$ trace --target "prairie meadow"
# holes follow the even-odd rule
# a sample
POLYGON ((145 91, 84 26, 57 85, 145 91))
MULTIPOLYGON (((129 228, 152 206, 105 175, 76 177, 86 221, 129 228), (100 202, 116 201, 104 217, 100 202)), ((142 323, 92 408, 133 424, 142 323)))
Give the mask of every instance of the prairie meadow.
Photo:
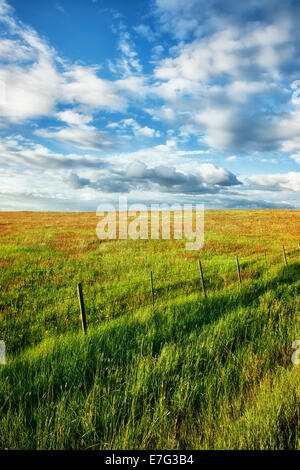
POLYGON ((205 212, 205 245, 198 251, 186 251, 185 240, 99 240, 96 235, 98 219, 94 213, 66 213, 0 212, 0 338, 6 345, 6 364, 0 365, 0 449, 300 449, 300 385, 299 365, 292 363, 293 342, 300 339, 299 315, 300 311, 300 212, 280 210, 213 210, 205 212), (87 322, 87 335, 82 333, 77 294, 77 283, 82 285, 87 322), (199 258, 202 264, 206 293, 204 298, 199 269, 199 258), (239 259, 241 283, 237 276, 236 255, 239 259), (283 255, 283 245, 286 253, 287 264, 283 255))

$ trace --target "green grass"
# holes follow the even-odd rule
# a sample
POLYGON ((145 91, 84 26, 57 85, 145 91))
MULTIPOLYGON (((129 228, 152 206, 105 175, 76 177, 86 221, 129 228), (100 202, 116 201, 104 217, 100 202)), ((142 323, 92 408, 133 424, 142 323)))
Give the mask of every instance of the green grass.
MULTIPOLYGON (((182 241, 114 242, 97 244, 89 251, 73 252, 73 246, 55 249, 36 241, 38 228, 34 225, 28 245, 15 234, 13 240, 3 237, 0 258, 5 259, 1 273, 2 296, 1 300, 0 337, 6 340, 9 362, 0 368, 0 448, 17 449, 300 449, 300 382, 299 367, 292 364, 292 341, 299 339, 300 285, 300 264, 297 252, 291 254, 292 241, 297 249, 296 238, 288 240, 289 266, 283 266, 278 240, 267 249, 272 263, 266 276, 262 254, 257 248, 261 234, 242 242, 235 240, 240 247, 232 253, 217 230, 213 230, 207 241, 216 237, 224 250, 217 251, 216 245, 201 252, 208 291, 207 300, 201 295, 197 258, 186 258, 182 241), (75 287, 78 280, 83 280, 88 320, 88 333, 86 337, 81 333, 75 287), (241 287, 237 281, 233 254, 239 254, 244 278, 241 287), (152 310, 149 273, 150 268, 154 271, 156 306, 152 310)), ((88 234, 83 239, 88 245, 88 234)))

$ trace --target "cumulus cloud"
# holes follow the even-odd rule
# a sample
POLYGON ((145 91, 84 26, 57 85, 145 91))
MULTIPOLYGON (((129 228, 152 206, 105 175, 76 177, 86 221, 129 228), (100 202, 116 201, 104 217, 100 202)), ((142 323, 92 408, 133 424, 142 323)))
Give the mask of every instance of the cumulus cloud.
POLYGON ((118 90, 122 93, 127 97, 141 100, 145 98, 149 93, 149 89, 146 78, 142 76, 131 75, 126 77, 122 77, 122 79, 117 80, 114 82, 118 90))
POLYGON ((291 172, 284 174, 274 174, 264 175, 253 177, 249 179, 251 183, 255 184, 256 188, 257 187, 263 188, 267 190, 287 190, 295 192, 300 192, 300 172, 291 172))
POLYGON ((127 100, 120 92, 121 87, 126 88, 126 83, 122 84, 122 80, 118 83, 103 79, 98 76, 98 68, 70 64, 60 58, 54 49, 49 46, 34 30, 15 20, 12 15, 12 10, 6 2, 2 0, 0 12, 0 22, 4 23, 11 37, 1 37, 0 42, 0 57, 3 61, 0 72, 0 81, 5 85, 5 98, 0 103, 0 116, 7 121, 17 122, 26 119, 55 114, 57 105, 62 104, 76 105, 90 111, 103 109, 110 111, 124 111, 127 106, 127 100))
POLYGON ((174 0, 156 0, 157 13, 163 28, 183 41, 173 48, 171 55, 160 62, 154 72, 157 81, 152 91, 169 102, 164 108, 150 109, 153 117, 169 122, 176 126, 182 134, 198 135, 202 142, 215 149, 227 152, 263 152, 281 149, 287 153, 299 149, 298 115, 289 109, 290 92, 288 88, 300 72, 300 63, 296 52, 300 45, 300 36, 296 18, 300 11, 300 5, 288 0, 278 8, 278 2, 274 0, 241 2, 230 0, 228 2, 196 0, 185 2, 174 0), (260 21, 253 21, 254 15, 260 17, 260 21), (193 34, 192 41, 189 33, 193 34))
POLYGON ((81 126, 86 125, 92 121, 93 120, 92 116, 85 114, 79 113, 71 109, 69 109, 56 113, 56 117, 60 120, 68 124, 69 125, 74 125, 81 126))
POLYGON ((163 30, 168 32, 180 40, 185 40, 190 36, 197 37, 210 34, 216 30, 224 29, 230 26, 238 26, 243 23, 247 17, 251 19, 255 14, 258 15, 262 24, 272 21, 280 17, 290 17, 297 16, 299 5, 293 0, 288 0, 280 3, 280 9, 278 9, 278 0, 265 0, 262 2, 255 0, 247 0, 247 2, 242 2, 238 0, 226 0, 226 2, 219 0, 189 0, 187 3, 180 0, 156 0, 156 15, 160 22, 163 30))
POLYGON ((85 106, 89 109, 107 109, 111 111, 125 111, 127 103, 125 99, 118 94, 118 88, 115 83, 98 77, 96 73, 98 69, 79 66, 74 66, 63 73, 64 82, 61 89, 61 101, 68 103, 73 103, 85 106))
MULTIPOLYGON (((104 158, 95 157, 90 155, 64 154, 52 152, 47 147, 27 140, 18 135, 13 138, 3 139, 0 143, 0 163, 6 170, 7 175, 11 174, 16 175, 19 168, 25 168, 30 171, 39 172, 39 178, 43 181, 43 175, 50 171, 59 171, 59 178, 68 183, 72 189, 90 189, 99 193, 117 193, 137 191, 141 193, 148 191, 182 195, 213 194, 241 184, 235 175, 224 168, 217 167, 209 163, 200 163, 193 160, 184 163, 180 162, 182 151, 176 149, 176 143, 170 141, 166 143, 165 148, 148 149, 149 161, 168 160, 168 152, 174 152, 175 158, 177 151, 178 167, 171 164, 146 164, 135 157, 135 153, 123 157, 123 165, 118 155, 104 158)), ((194 156, 192 152, 186 154, 194 156)), ((147 149, 141 152, 146 154, 147 149)))
POLYGON ((148 167, 143 162, 135 161, 129 165, 125 171, 113 169, 110 175, 106 175, 98 179, 94 180, 83 179, 74 174, 70 176, 69 181, 73 188, 79 189, 87 186, 105 192, 129 192, 133 190, 146 191, 150 190, 175 194, 206 194, 219 192, 224 188, 241 184, 235 176, 224 168, 218 168, 211 164, 203 164, 197 166, 197 170, 193 173, 184 173, 171 166, 164 166, 148 167))
MULTIPOLYGON (((14 122, 30 118, 54 114, 58 103, 79 105, 89 110, 95 110, 106 109, 110 111, 125 111, 127 104, 126 99, 118 94, 118 86, 112 82, 99 78, 96 74, 96 70, 79 66, 72 67, 63 71, 58 71, 55 62, 55 58, 45 45, 41 51, 33 50, 36 54, 35 60, 25 66, 9 63, 3 66, 0 71, 0 79, 5 85, 5 99, 0 104, 0 115, 14 122)), ((17 43, 13 46, 17 49, 17 43)), ((30 35, 26 35, 28 40, 30 35)))
POLYGON ((14 40, 6 38, 0 38, 0 60, 5 60, 9 57, 11 62, 23 62, 34 59, 34 54, 32 49, 24 44, 19 40, 14 40))

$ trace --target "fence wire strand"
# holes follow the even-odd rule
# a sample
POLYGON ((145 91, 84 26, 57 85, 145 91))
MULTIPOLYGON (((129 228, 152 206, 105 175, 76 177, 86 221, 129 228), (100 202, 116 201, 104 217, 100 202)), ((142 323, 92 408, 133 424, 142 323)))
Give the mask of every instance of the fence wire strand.
MULTIPOLYGON (((124 305, 124 301, 130 292, 124 292, 120 297, 114 297, 114 303, 109 305, 111 309, 113 306, 126 309, 126 311, 137 310, 151 304, 151 290, 150 279, 141 279, 136 281, 121 283, 119 278, 113 277, 106 278, 104 274, 102 282, 98 279, 82 279, 82 287, 86 287, 85 292, 85 300, 88 307, 89 301, 89 296, 96 294, 94 289, 91 293, 88 287, 97 288, 96 292, 100 296, 107 293, 109 290, 110 295, 102 298, 104 302, 111 299, 115 290, 131 290, 142 285, 149 287, 144 291, 140 292, 132 298, 140 298, 143 294, 149 297, 149 303, 142 304, 131 308, 124 305)), ((262 275, 268 274, 268 269, 281 262, 284 264, 285 262, 283 253, 269 256, 266 252, 267 258, 266 259, 267 267, 265 263, 264 253, 262 253, 255 258, 244 258, 239 259, 242 281, 249 279, 246 274, 254 274, 258 277, 262 275), (254 262, 255 270, 251 271, 251 266, 254 262)), ((154 272, 154 289, 156 294, 156 298, 161 298, 161 294, 166 292, 171 293, 172 289, 177 286, 182 289, 188 286, 189 288, 196 289, 201 293, 200 273, 196 268, 188 269, 184 273, 192 273, 195 277, 187 278, 183 278, 171 273, 172 281, 166 283, 162 282, 160 278, 156 278, 154 272)), ((0 313, 9 308, 19 309, 19 305, 29 307, 33 305, 37 305, 41 307, 46 304, 54 304, 57 299, 50 291, 48 284, 45 288, 49 294, 43 297, 43 303, 38 300, 35 304, 34 298, 23 299, 22 289, 26 289, 36 291, 36 286, 33 282, 40 282, 33 279, 26 283, 20 283, 19 290, 20 288, 19 296, 13 299, 9 302, 0 301, 0 313)), ((213 274, 205 272, 206 259, 202 263, 204 271, 204 276, 207 290, 216 291, 221 285, 224 287, 238 281, 236 267, 229 270, 219 272, 214 269, 213 274), (218 285, 213 284, 212 275, 214 276, 214 280, 218 285)), ((77 298, 76 286, 65 283, 62 285, 52 283, 52 287, 55 287, 56 296, 60 298, 60 302, 70 301, 74 302, 77 298), (74 294, 63 295, 66 288, 73 290, 74 294)), ((298 259, 300 255, 300 247, 297 249, 285 249, 288 265, 290 260, 298 259)), ((45 285, 40 284, 41 291, 45 285)), ((234 259, 231 264, 234 266, 234 259)))

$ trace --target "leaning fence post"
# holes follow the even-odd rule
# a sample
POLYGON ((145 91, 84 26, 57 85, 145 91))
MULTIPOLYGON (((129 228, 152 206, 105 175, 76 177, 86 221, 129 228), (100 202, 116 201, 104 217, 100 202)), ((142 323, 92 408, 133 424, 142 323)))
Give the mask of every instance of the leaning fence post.
POLYGON ((87 331, 87 327, 85 310, 83 297, 82 286, 80 282, 77 287, 78 292, 79 304, 81 317, 82 327, 84 333, 85 335, 87 331))
POLYGON ((298 243, 298 248, 300 251, 300 243, 298 243))
POLYGON ((264 252, 265 266, 266 272, 268 273, 267 257, 266 251, 265 249, 264 252))
POLYGON ((152 301, 152 303, 153 308, 155 304, 154 293, 153 278, 153 274, 151 270, 150 274, 151 284, 152 301))
POLYGON ((284 261, 286 266, 288 264, 287 261, 286 253, 285 250, 284 245, 282 246, 284 261))
POLYGON ((204 297, 206 298, 206 291, 204 278, 203 274, 202 265, 200 259, 199 260, 199 266, 201 281, 204 297))
POLYGON ((237 270, 239 282, 242 283, 241 275, 240 270, 240 268, 238 256, 235 257, 236 259, 237 270))

